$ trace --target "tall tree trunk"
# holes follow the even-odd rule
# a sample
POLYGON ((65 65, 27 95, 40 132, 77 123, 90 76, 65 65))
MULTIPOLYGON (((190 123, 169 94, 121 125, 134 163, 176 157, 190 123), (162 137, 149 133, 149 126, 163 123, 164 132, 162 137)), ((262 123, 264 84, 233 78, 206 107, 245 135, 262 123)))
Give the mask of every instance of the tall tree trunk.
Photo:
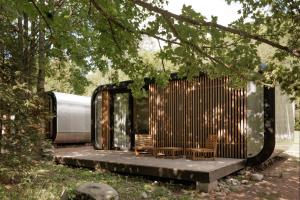
POLYGON ((30 74, 32 74, 36 75, 34 76, 31 75, 31 78, 29 84, 32 85, 36 84, 36 77, 37 71, 35 55, 37 54, 36 49, 37 51, 37 45, 38 41, 37 36, 37 26, 35 21, 31 21, 31 30, 30 41, 28 53, 28 64, 30 67, 30 74))
MULTIPOLYGON (((45 71, 47 62, 46 53, 46 47, 45 30, 43 26, 44 25, 39 24, 39 28, 38 45, 38 50, 37 48, 38 54, 38 60, 37 67, 38 71, 37 78, 37 94, 38 94, 40 98, 40 102, 45 106, 45 71)), ((44 117, 40 117, 41 133, 44 137, 45 135, 46 124, 47 122, 44 117)), ((42 149, 43 149, 43 142, 41 141, 39 141, 36 145, 37 148, 42 149)), ((41 24, 41 19, 40 22, 41 24)))
POLYGON ((32 88, 31 82, 32 83, 31 79, 33 79, 32 76, 31 69, 31 65, 30 67, 28 60, 29 62, 29 34, 28 19, 28 15, 25 13, 23 13, 23 41, 24 45, 23 50, 23 59, 22 57, 23 62, 23 66, 25 78, 25 80, 29 87, 32 88))
POLYGON ((44 27, 43 29, 41 25, 40 27, 39 35, 38 48, 38 69, 37 86, 37 93, 39 94, 43 94, 45 90, 44 86, 45 84, 45 70, 46 66, 45 66, 47 63, 45 49, 45 36, 44 27))
POLYGON ((23 18, 24 17, 20 16, 18 18, 18 42, 19 48, 16 49, 16 54, 17 56, 15 57, 15 61, 17 65, 19 71, 21 71, 23 67, 22 68, 23 62, 23 58, 22 60, 23 56, 24 43, 23 32, 23 18))

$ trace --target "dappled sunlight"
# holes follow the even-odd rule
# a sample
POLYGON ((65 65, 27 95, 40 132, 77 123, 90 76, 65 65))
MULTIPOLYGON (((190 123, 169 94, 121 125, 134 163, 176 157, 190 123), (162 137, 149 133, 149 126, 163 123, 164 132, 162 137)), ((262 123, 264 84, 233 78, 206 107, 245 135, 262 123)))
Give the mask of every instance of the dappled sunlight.
POLYGON ((218 135, 218 141, 217 156, 231 158, 245 158, 247 154, 245 146, 246 144, 246 104, 245 97, 246 93, 244 89, 238 89, 229 87, 228 83, 228 79, 224 78, 214 79, 210 79, 206 76, 201 76, 190 80, 176 80, 170 81, 166 87, 161 88, 155 84, 149 84, 150 110, 150 133, 153 137, 155 147, 166 147, 183 148, 183 155, 191 156, 191 152, 185 149, 205 148, 207 144, 207 139, 209 135, 218 135))

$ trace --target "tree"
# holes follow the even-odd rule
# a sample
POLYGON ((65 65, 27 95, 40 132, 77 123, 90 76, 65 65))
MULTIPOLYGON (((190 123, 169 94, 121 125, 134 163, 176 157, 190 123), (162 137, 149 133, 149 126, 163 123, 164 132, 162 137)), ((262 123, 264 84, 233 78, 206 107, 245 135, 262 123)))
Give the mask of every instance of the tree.
POLYGON ((218 24, 217 18, 208 19, 188 6, 182 7, 182 14, 178 15, 164 10, 165 0, 159 0, 146 1, 140 0, 105 0, 101 1, 95 0, 86 1, 77 0, 61 1, 49 0, 47 4, 43 4, 43 1, 24 1, 18 6, 11 3, 12 7, 16 6, 24 12, 43 20, 45 36, 50 48, 46 50, 48 58, 57 58, 61 60, 69 59, 83 69, 81 75, 85 75, 88 71, 98 69, 104 72, 110 69, 121 70, 132 79, 136 81, 136 87, 132 88, 138 90, 143 83, 142 79, 146 76, 161 79, 168 79, 168 71, 158 71, 156 67, 142 58, 140 54, 140 44, 144 36, 155 38, 161 45, 161 49, 157 57, 162 60, 169 61, 174 65, 179 66, 180 75, 191 78, 200 72, 204 72, 213 77, 229 76, 232 82, 241 85, 250 80, 270 86, 279 83, 290 95, 299 96, 299 89, 298 74, 300 54, 299 43, 299 1, 261 1, 257 2, 247 1, 227 0, 228 3, 235 1, 241 3, 243 7, 241 11, 242 17, 228 26, 218 24), (260 44, 265 44, 277 50, 269 56, 274 60, 266 63, 268 67, 261 71, 262 60, 256 51, 260 44), (244 20, 251 18, 250 23, 244 20))
MULTIPOLYGON (((48 9, 46 13, 51 13, 51 18, 44 19, 49 24, 48 31, 52 29, 53 48, 60 52, 66 52, 69 57, 81 65, 88 65, 87 69, 98 68, 102 71, 106 71, 110 69, 121 70, 137 83, 141 87, 143 77, 147 76, 160 79, 170 72, 159 71, 150 63, 144 60, 139 54, 141 40, 146 36, 157 39, 161 44, 161 50, 157 57, 162 60, 167 60, 178 66, 182 76, 192 77, 203 71, 212 77, 229 76, 232 82, 241 86, 250 80, 269 86, 280 84, 284 90, 293 96, 299 96, 299 62, 300 58, 299 39, 299 1, 240 1, 243 7, 241 11, 242 17, 227 27, 217 23, 217 18, 213 16, 210 21, 187 5, 182 8, 182 14, 177 15, 162 9, 167 1, 119 0, 112 1, 108 0, 100 1, 96 0, 84 1, 73 0, 61 3, 59 8, 48 9), (269 56, 273 59, 263 64, 268 67, 262 70, 262 61, 257 52, 258 46, 264 44, 277 50, 269 56), (244 20, 251 18, 250 23, 244 20), (65 11, 60 11, 63 7, 65 11)), ((138 90, 139 86, 131 88, 138 90)), ((228 4, 234 0, 227 0, 228 4)))
MULTIPOLYGON (((168 60, 181 67, 183 74, 189 77, 196 75, 200 71, 205 72, 212 76, 220 76, 227 75, 234 81, 238 83, 244 83, 250 80, 253 80, 266 85, 274 85, 279 83, 283 89, 293 96, 299 96, 299 60, 300 56, 299 43, 299 29, 299 1, 291 1, 287 3, 284 1, 261 1, 257 2, 249 1, 242 1, 243 9, 243 14, 241 18, 227 27, 217 24, 217 18, 213 17, 211 21, 207 21, 200 13, 196 13, 191 7, 183 7, 181 15, 177 15, 164 10, 161 3, 150 2, 138 0, 129 1, 124 6, 121 1, 117 1, 113 4, 108 5, 102 1, 90 0, 95 8, 109 23, 113 23, 118 32, 123 30, 132 34, 145 35, 156 38, 167 43, 158 57, 168 60), (278 50, 271 56, 273 61, 266 63, 269 67, 262 72, 259 65, 263 62, 257 53, 257 49, 260 44, 266 44, 278 50), (121 16, 128 11, 125 7, 130 8, 138 17, 130 19, 121 16), (155 19, 147 23, 145 21, 150 16, 155 16, 155 19), (249 17, 253 19, 251 23, 245 23, 245 19, 249 17), (117 14, 111 12, 111 10, 118 10, 117 14), (142 29, 138 24, 146 24, 142 29), (262 12, 268 8, 268 11, 262 12), (280 61, 280 65, 276 64, 280 61), (281 64, 285 61, 284 65, 281 64)), ((123 49, 123 46, 118 48, 123 49)))
POLYGON ((87 78, 87 77, 84 72, 82 75, 82 69, 78 66, 70 61, 58 61, 52 60, 49 62, 49 66, 46 71, 45 90, 48 91, 54 91, 68 93, 81 95, 85 93, 86 87, 91 83, 87 78))
MULTIPOLYGON (((242 86, 249 81, 254 81, 259 84, 270 86, 278 84, 289 94, 295 98, 300 96, 300 24, 300 1, 296 0, 284 1, 280 0, 272 1, 268 0, 254 1, 225 0, 229 3, 234 2, 240 2, 242 6, 240 19, 227 26, 219 25, 217 17, 206 19, 202 14, 195 11, 189 6, 183 6, 180 16, 164 9, 165 0, 31 0, 6 1, 0 0, 0 29, 1 81, 2 87, 1 100, 5 106, 1 108, 1 121, 5 121, 3 116, 13 115, 23 105, 15 105, 15 109, 11 111, 6 108, 19 98, 25 100, 32 99, 28 104, 37 106, 39 103, 32 98, 37 94, 41 97, 44 91, 46 75, 51 75, 51 71, 56 71, 60 68, 53 67, 52 63, 71 63, 75 66, 69 72, 72 78, 68 79, 73 85, 75 92, 80 93, 84 91, 81 86, 86 84, 86 76, 89 72, 97 69, 104 74, 110 71, 115 71, 114 82, 117 77, 117 73, 122 72, 135 82, 130 86, 134 94, 138 94, 141 90, 145 77, 155 78, 162 85, 168 81, 170 70, 164 66, 166 62, 178 67, 179 75, 191 78, 202 72, 206 73, 212 78, 224 76, 228 76, 233 85, 242 86), (155 39, 159 45, 159 52, 154 55, 160 60, 161 66, 157 66, 142 55, 140 45, 145 36, 155 39), (263 45, 274 50, 267 53, 267 59, 260 56, 258 51, 263 45), (6 91, 14 87, 23 89, 8 98, 6 91), (3 78, 8 73, 10 78, 3 78)), ((19 133, 36 124, 37 120, 33 120, 34 123, 27 124, 19 133)), ((15 118, 23 123, 25 118, 15 118)), ((28 107, 30 111, 35 107, 28 107)))

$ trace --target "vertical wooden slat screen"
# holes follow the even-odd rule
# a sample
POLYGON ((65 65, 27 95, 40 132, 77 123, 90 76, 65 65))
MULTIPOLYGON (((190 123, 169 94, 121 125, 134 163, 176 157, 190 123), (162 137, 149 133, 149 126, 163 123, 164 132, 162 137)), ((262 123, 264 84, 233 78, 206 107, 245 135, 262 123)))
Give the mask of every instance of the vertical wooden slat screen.
POLYGON ((106 149, 110 149, 110 96, 109 91, 104 90, 104 91, 100 92, 102 93, 102 117, 101 121, 102 133, 102 148, 108 150, 106 149))
POLYGON ((234 89, 228 86, 228 78, 210 79, 204 75, 191 81, 185 80, 174 80, 169 83, 167 87, 161 88, 154 84, 150 84, 149 89, 149 103, 150 117, 149 121, 150 129, 150 134, 152 135, 154 147, 170 147, 195 148, 204 147, 209 134, 217 134, 219 138, 217 151, 218 157, 245 158, 246 154, 246 96, 245 89, 234 89))

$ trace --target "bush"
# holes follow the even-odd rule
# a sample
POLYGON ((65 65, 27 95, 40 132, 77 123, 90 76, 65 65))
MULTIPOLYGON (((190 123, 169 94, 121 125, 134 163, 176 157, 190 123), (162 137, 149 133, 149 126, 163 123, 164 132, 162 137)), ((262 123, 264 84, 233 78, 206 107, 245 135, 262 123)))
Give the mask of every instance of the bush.
POLYGON ((0 73, 0 133, 0 147, 1 165, 10 168, 10 169, 21 173, 25 171, 27 167, 39 154, 42 146, 43 130, 43 126, 41 125, 47 114, 44 109, 43 103, 38 95, 33 92, 29 85, 23 82, 22 74, 15 72, 13 67, 9 66, 1 66, 0 73))

